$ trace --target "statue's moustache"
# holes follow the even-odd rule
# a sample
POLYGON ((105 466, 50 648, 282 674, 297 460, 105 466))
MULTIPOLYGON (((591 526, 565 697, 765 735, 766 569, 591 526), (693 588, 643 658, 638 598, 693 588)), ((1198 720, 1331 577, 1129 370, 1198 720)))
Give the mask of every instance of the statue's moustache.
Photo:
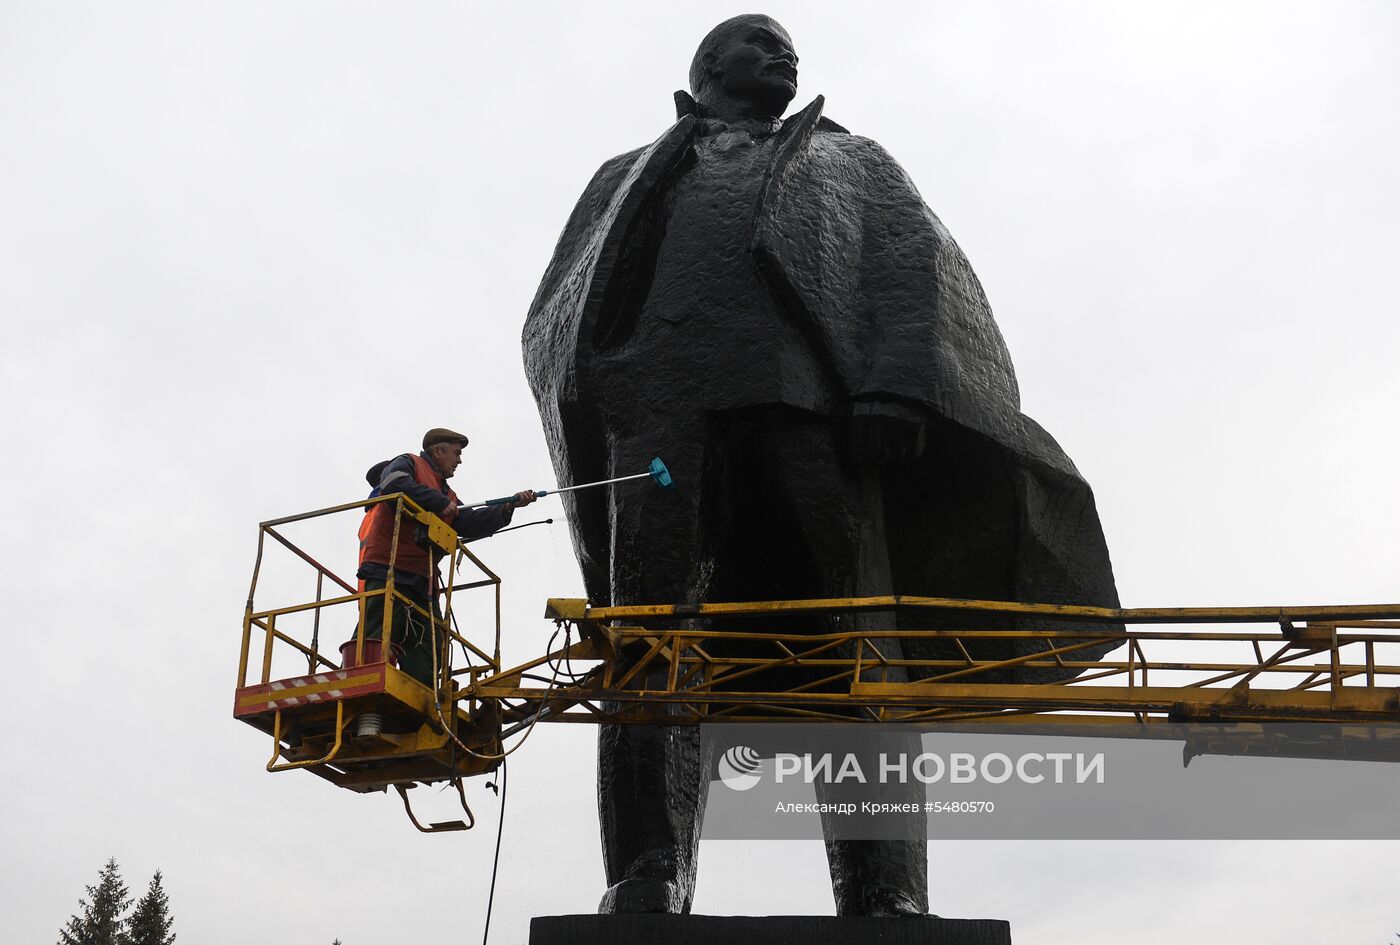
POLYGON ((795 83, 797 82, 798 71, 795 65, 785 60, 776 60, 768 65, 765 69, 766 72, 775 72, 780 73, 795 83))

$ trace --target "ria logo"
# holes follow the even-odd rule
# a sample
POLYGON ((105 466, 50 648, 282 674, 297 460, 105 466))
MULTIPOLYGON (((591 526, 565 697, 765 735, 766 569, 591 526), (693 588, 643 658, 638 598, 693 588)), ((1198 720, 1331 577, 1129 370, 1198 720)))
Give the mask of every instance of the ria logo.
POLYGON ((762 763, 758 752, 745 746, 734 746, 724 753, 717 765, 719 777, 726 786, 737 791, 746 791, 758 784, 761 778, 762 763))

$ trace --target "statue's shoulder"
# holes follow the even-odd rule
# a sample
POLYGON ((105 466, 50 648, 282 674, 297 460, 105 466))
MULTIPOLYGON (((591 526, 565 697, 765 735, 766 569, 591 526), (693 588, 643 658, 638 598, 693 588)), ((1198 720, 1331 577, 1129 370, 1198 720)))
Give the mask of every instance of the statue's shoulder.
POLYGON ((880 193, 888 199, 896 197, 917 198, 918 193, 912 181, 897 160, 881 145, 873 139, 852 133, 843 128, 828 130, 819 125, 814 131, 808 145, 809 154, 815 159, 813 170, 818 174, 860 182, 860 189, 880 193))
POLYGON ((599 170, 600 174, 613 169, 622 169, 632 165, 652 146, 648 144, 631 149, 608 159, 602 163, 599 170))
POLYGON ((852 133, 849 129, 824 114, 825 96, 817 96, 812 102, 789 120, 793 128, 792 134, 805 145, 805 149, 820 159, 878 165, 897 164, 885 149, 872 139, 852 133))
POLYGON ((598 186, 606 186, 616 183, 637 161, 647 149, 647 144, 611 157, 603 162, 593 176, 589 186, 590 190, 598 186))
POLYGON ((786 143, 778 163, 779 178, 810 177, 828 182, 844 181, 851 195, 864 194, 874 203, 890 202, 923 204, 909 176, 888 151, 872 139, 855 134, 823 113, 825 99, 818 95, 809 105, 786 122, 784 128, 786 143))
POLYGON ((617 155, 604 161, 594 173, 577 201, 570 225, 566 227, 565 236, 573 232, 573 224, 597 219, 611 204, 614 196, 628 176, 631 170, 647 151, 649 146, 642 146, 617 155))
POLYGON ((601 192, 611 194, 628 177, 658 163, 663 166, 668 166, 678 153, 680 148, 690 137, 695 121, 694 116, 682 116, 655 140, 648 144, 629 150, 604 161, 595 174, 584 196, 601 192))
POLYGON ((874 140, 851 132, 847 129, 823 117, 813 133, 810 145, 814 151, 825 152, 829 157, 871 165, 899 165, 884 147, 874 140))
POLYGON ((925 201, 919 189, 903 166, 877 141, 845 130, 829 131, 817 126, 807 148, 812 160, 806 162, 805 173, 831 181, 842 181, 849 196, 862 195, 873 211, 884 217, 892 207, 900 206, 926 217, 931 227, 929 234, 952 245, 951 237, 925 201))

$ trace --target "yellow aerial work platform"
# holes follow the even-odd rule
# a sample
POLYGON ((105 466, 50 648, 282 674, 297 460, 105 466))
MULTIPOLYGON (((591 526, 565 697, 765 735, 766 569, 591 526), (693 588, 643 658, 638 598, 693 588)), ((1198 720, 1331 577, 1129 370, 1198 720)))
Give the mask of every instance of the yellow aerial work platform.
MULTIPOLYGON (((682 725, 720 722, 911 723, 931 728, 1045 725, 1060 733, 1186 738, 1179 722, 1233 723, 1226 747, 1204 742, 1186 750, 1400 760, 1400 728, 1374 724, 1400 722, 1400 604, 1309 607, 1110 608, 904 596, 852 599, 600 607, 575 599, 550 599, 545 615, 557 625, 548 652, 509 669, 500 664, 500 581, 441 521, 403 496, 390 496, 261 523, 253 581, 245 614, 234 715, 274 738, 269 771, 305 769, 352 791, 397 787, 408 807, 407 789, 418 783, 452 782, 494 770, 509 751, 503 741, 542 721, 682 725), (282 534, 285 526, 366 509, 379 501, 399 505, 398 540, 422 540, 437 549, 453 576, 469 564, 481 577, 441 589, 441 619, 415 608, 436 634, 435 687, 425 686, 381 658, 379 641, 365 638, 365 601, 376 595, 408 602, 393 586, 366 593, 343 580, 282 534), (315 572, 315 598, 259 610, 254 604, 269 538, 315 572), (475 643, 455 628, 454 595, 488 586, 494 591, 494 642, 475 643), (338 663, 319 643, 323 610, 354 606, 361 615, 338 663), (1260 727, 1282 721, 1336 722, 1337 739, 1288 744, 1260 727), (946 629, 961 614, 972 624, 991 615, 1036 623, 1033 629, 946 629), (918 641, 937 658, 894 658, 885 640, 918 641), (809 632, 773 632, 758 625, 775 617, 811 622, 809 632), (1010 670, 1053 672, 1059 682, 1031 683, 1003 681, 1010 670), (272 670, 278 650, 305 664, 305 672, 280 677, 272 670), (311 642, 300 642, 286 624, 310 616, 311 642), (261 673, 249 679, 250 651, 261 637, 261 673), (1077 659, 1082 650, 1115 643, 1106 659, 1077 659), (917 629, 920 615, 937 615, 940 629, 917 629), (1037 650, 1006 659, 980 655, 1029 648, 1037 650), (454 666, 454 643, 467 665, 454 666), (357 725, 368 713, 379 726, 357 725)), ((464 829, 469 821, 421 826, 423 830, 464 829)), ((392 653, 391 626, 380 631, 392 653)))
POLYGON ((244 617, 234 716, 272 736, 273 750, 268 771, 304 769, 349 790, 368 792, 395 786, 418 829, 431 831, 470 828, 472 814, 461 797, 468 819, 423 827, 414 817, 406 792, 417 783, 455 782, 461 795, 461 777, 493 771, 501 760, 499 703, 462 697, 480 675, 500 670, 499 578, 456 539, 456 534, 440 519, 401 495, 366 500, 261 523, 257 557, 244 617), (348 582, 282 534, 287 526, 369 509, 383 502, 397 506, 390 555, 395 555, 400 541, 421 541, 442 555, 454 574, 468 562, 482 575, 479 579, 443 588, 442 620, 424 610, 395 587, 392 574, 384 590, 365 591, 348 582), (432 626, 442 661, 435 668, 432 688, 403 672, 383 654, 395 652, 390 601, 396 601, 432 626), (270 539, 315 573, 315 599, 259 609, 255 604, 270 539), (453 592, 485 587, 496 588, 494 655, 488 655, 453 629, 453 592), (320 643, 323 611, 355 612, 350 640, 326 650, 320 643), (368 602, 377 597, 385 600, 379 639, 367 638, 365 614, 368 602), (305 672, 279 677, 273 663, 280 650, 305 663, 305 672), (481 661, 481 665, 454 671, 449 660, 453 642, 481 661), (310 615, 311 641, 304 642, 285 629, 289 621, 310 615), (250 678, 250 660, 255 636, 262 638, 260 671, 250 678))

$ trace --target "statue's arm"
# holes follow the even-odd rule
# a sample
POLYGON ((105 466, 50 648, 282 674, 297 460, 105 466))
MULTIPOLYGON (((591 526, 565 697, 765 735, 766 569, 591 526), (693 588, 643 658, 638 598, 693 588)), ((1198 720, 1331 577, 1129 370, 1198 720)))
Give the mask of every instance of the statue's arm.
POLYGON ((843 157, 844 170, 860 181, 861 285, 851 314, 864 328, 862 377, 852 391, 852 451, 867 462, 885 463, 916 455, 925 448, 928 417, 1016 411, 1020 404, 1010 359, 981 287, 966 258, 938 217, 928 208, 906 171, 877 142, 851 135, 835 137, 843 157))
POLYGON ((839 139, 851 171, 858 180, 865 205, 860 208, 862 242, 861 309, 857 317, 869 326, 862 344, 866 371, 862 384, 852 392, 848 441, 851 457, 859 465, 885 466, 917 457, 926 450, 928 412, 921 399, 910 396, 908 386, 884 385, 893 364, 918 358, 901 323, 913 314, 908 295, 917 293, 933 267, 927 263, 927 233, 920 233, 927 209, 907 173, 876 141, 845 133, 839 139), (902 269, 904 277, 895 285, 889 281, 889 269, 902 269))
MULTIPOLYGON (((592 410, 580 398, 577 373, 579 326, 596 248, 596 236, 609 213, 620 182, 640 151, 631 151, 604 162, 582 192, 560 234, 523 326, 522 343, 526 372, 539 412, 558 482, 590 481, 604 478, 607 466, 604 440, 592 410)), ((606 600, 608 591, 607 530, 606 508, 599 493, 573 493, 563 496, 572 538, 591 600, 606 600)))
MULTIPOLYGON (((555 248, 533 300, 526 321, 523 340, 528 366, 532 368, 536 350, 544 340, 552 340, 563 323, 576 319, 582 298, 570 294, 571 282, 580 277, 579 268, 589 250, 589 238, 598 228, 602 219, 609 211, 621 179, 642 149, 637 149, 609 159, 596 171, 576 203, 558 238, 555 248)), ((573 357, 572 349, 567 351, 551 350, 554 356, 573 357)))

